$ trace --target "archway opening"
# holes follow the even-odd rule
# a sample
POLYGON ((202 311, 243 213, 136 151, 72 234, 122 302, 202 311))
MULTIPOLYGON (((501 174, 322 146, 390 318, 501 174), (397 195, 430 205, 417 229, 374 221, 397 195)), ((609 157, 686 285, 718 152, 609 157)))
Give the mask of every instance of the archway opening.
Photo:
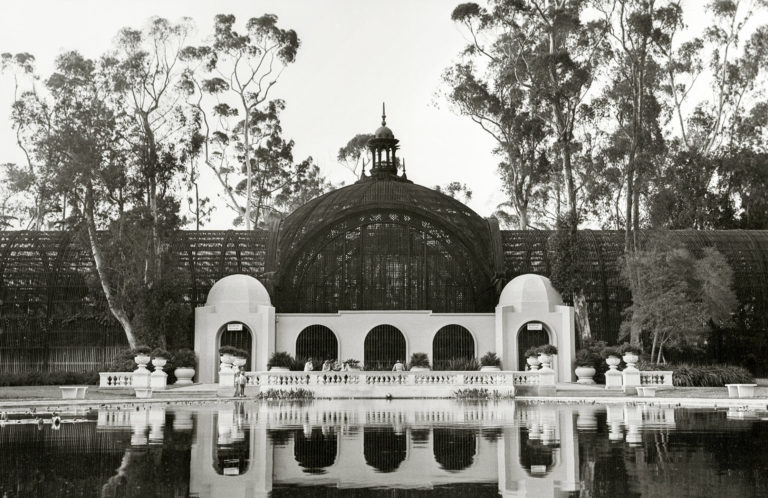
POLYGON ((471 466, 476 452, 476 434, 473 429, 459 428, 435 428, 433 432, 433 451, 435 460, 444 470, 451 471, 461 471, 471 466))
POLYGON ((395 471, 406 458, 406 437, 404 433, 397 434, 392 427, 365 427, 363 435, 364 451, 364 457, 367 464, 378 471, 385 473, 395 471))
POLYGON ((392 325, 380 325, 375 327, 367 334, 364 344, 364 366, 366 370, 390 370, 397 360, 406 361, 406 343, 405 338, 401 331, 392 325))
POLYGON ((550 337, 545 325, 537 321, 532 321, 523 325, 519 330, 517 335, 518 355, 518 370, 524 370, 527 366, 525 352, 530 348, 550 343, 550 337))
POLYGON ((325 468, 334 464, 337 454, 337 436, 332 430, 324 433, 322 428, 318 427, 314 427, 308 435, 302 430, 295 431, 294 440, 294 458, 305 473, 319 474, 326 473, 325 468))
POLYGON ((466 364, 475 357, 475 347, 474 340, 469 330, 462 326, 457 324, 451 324, 443 327, 438 331, 433 340, 433 366, 435 370, 466 370, 466 364))
POLYGON ((316 366, 321 364, 326 360, 333 360, 338 359, 338 341, 332 330, 325 326, 321 325, 312 325, 303 329, 298 336, 296 342, 296 360, 303 364, 308 358, 312 358, 316 366))
MULTIPOLYGON (((251 371, 252 359, 253 352, 252 347, 253 336, 249 328, 241 322, 234 322, 230 322, 221 327, 218 334, 219 339, 217 349, 218 355, 218 349, 224 346, 232 346, 243 350, 248 353, 248 358, 244 367, 245 371, 251 371)), ((216 379, 218 383, 218 367, 217 369, 216 379)))

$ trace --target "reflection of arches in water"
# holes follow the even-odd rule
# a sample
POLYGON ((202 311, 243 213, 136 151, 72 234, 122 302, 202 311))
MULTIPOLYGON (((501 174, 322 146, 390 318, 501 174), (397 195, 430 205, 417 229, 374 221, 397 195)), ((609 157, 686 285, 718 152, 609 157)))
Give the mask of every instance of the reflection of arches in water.
POLYGON ((214 469, 218 475, 232 476, 237 476, 246 473, 250 464, 250 430, 246 423, 243 428, 237 428, 226 426, 219 426, 216 444, 214 448, 213 463, 214 469))
POLYGON ((517 337, 518 351, 518 370, 524 370, 526 367, 526 360, 525 353, 527 349, 538 346, 550 343, 550 337, 545 325, 540 322, 527 322, 519 329, 517 337), (538 330, 528 328, 529 325, 535 328, 541 328, 538 330))
POLYGON ((474 339, 469 330, 460 325, 454 324, 442 327, 436 334, 433 340, 433 365, 435 370, 446 370, 451 369, 452 360, 469 360, 475 357, 475 348, 474 339))
POLYGON ((526 471, 530 475, 534 477, 542 477, 547 475, 552 469, 555 463, 554 449, 558 445, 544 445, 540 439, 533 439, 529 438, 529 430, 525 427, 519 427, 519 442, 520 464, 526 471))
POLYGON ((338 359, 338 341, 332 330, 325 326, 321 325, 311 325, 302 330, 296 340, 296 358, 301 361, 305 361, 309 358, 313 358, 313 361, 322 363, 325 360, 333 360, 338 359))
POLYGON ((321 428, 316 427, 311 430, 311 434, 308 439, 303 430, 296 430, 294 433, 294 457, 298 464, 303 468, 305 473, 325 473, 324 468, 334 464, 337 454, 337 435, 333 432, 324 435, 321 428))
POLYGON ((365 460, 368 465, 381 472, 391 472, 397 469, 406 457, 406 438, 405 434, 396 434, 392 427, 365 427, 363 435, 364 439, 364 454, 365 460))
POLYGON ((458 471, 463 470, 472 465, 476 450, 476 434, 473 429, 461 428, 434 428, 433 433, 433 451, 436 462, 445 470, 450 471, 458 471))
POLYGON ((364 344, 364 364, 367 370, 373 369, 378 370, 390 370, 397 360, 406 362, 406 344, 405 339, 401 331, 392 325, 380 325, 370 330, 365 339, 364 344))

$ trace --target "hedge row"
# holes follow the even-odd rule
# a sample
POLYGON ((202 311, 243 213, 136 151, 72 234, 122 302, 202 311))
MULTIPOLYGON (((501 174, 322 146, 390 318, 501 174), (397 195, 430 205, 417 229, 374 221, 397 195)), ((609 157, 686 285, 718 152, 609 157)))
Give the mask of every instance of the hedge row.
POLYGON ((17 374, 13 373, 0 373, 0 386, 32 386, 55 385, 98 385, 99 381, 99 376, 98 372, 71 372, 59 371, 57 372, 33 372, 17 374))
POLYGON ((750 372, 746 369, 742 367, 727 365, 696 365, 684 363, 676 364, 660 364, 642 363, 637 367, 641 370, 673 370, 673 385, 680 387, 722 387, 726 384, 753 383, 753 378, 750 372))

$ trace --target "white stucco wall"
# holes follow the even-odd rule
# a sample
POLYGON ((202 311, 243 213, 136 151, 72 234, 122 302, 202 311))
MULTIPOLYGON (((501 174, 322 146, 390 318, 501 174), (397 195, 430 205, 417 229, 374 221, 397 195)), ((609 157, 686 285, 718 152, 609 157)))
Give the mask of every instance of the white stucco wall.
POLYGON ((424 352, 433 363, 433 341, 437 332, 446 325, 460 325, 469 331, 475 342, 475 356, 479 357, 490 351, 496 352, 502 361, 502 368, 506 370, 523 370, 525 365, 518 365, 518 332, 528 322, 541 322, 550 335, 549 341, 559 349, 554 368, 559 382, 572 382, 575 351, 575 317, 573 308, 564 305, 560 296, 547 279, 538 275, 523 275, 514 279, 505 286, 495 313, 434 313, 430 311, 342 311, 335 313, 276 313, 266 290, 258 280, 242 275, 231 275, 217 282, 212 289, 206 306, 195 309, 195 349, 199 358, 197 382, 215 383, 219 364, 218 351, 220 335, 224 326, 231 322, 243 322, 252 333, 251 370, 264 371, 271 355, 276 351, 286 351, 295 357, 297 337, 307 327, 318 324, 327 327, 336 335, 338 343, 337 358, 342 361, 351 358, 365 362, 364 345, 367 334, 378 325, 391 325, 402 331, 406 344, 406 354, 402 360, 407 361, 413 353, 424 352))
POLYGON ((412 353, 421 352, 428 354, 431 363, 433 359, 432 345, 435 334, 444 326, 455 324, 465 327, 473 336, 475 343, 475 352, 478 357, 489 351, 495 351, 494 313, 481 314, 435 313, 428 311, 341 311, 333 314, 310 314, 296 313, 276 315, 276 351, 286 351, 295 357, 296 351, 296 341, 302 330, 311 325, 324 325, 335 333, 339 346, 338 359, 342 361, 351 357, 364 363, 364 343, 368 332, 378 325, 391 325, 397 328, 403 333, 406 343, 406 357, 401 359, 407 361, 412 353))

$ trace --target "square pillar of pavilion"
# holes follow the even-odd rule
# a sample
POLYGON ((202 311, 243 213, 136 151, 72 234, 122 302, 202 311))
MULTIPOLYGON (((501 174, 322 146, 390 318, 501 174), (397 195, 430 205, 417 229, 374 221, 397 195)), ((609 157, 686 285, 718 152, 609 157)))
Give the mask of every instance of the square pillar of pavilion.
POLYGON ((564 305, 562 298, 548 278, 534 274, 525 274, 515 278, 506 285, 501 293, 496 311, 496 352, 501 357, 504 370, 520 371, 525 369, 525 365, 521 363, 522 349, 532 345, 552 344, 557 347, 558 353, 553 364, 557 382, 573 382, 573 363, 575 355, 575 316, 573 307, 564 305))
POLYGON ((234 274, 223 278, 215 283, 209 292, 205 306, 195 308, 195 342, 194 347, 199 359, 198 370, 198 383, 217 383, 217 374, 220 364, 218 351, 225 333, 230 336, 227 344, 236 343, 251 354, 246 370, 257 371, 266 371, 269 358, 274 351, 275 339, 275 309, 272 305, 268 291, 257 279, 246 275, 234 274))

